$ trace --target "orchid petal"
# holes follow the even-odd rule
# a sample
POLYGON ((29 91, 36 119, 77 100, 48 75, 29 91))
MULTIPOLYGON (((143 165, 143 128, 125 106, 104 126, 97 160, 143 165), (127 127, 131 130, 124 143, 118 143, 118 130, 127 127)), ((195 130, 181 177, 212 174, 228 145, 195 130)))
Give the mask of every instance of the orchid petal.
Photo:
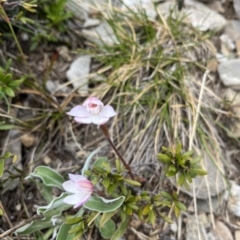
POLYGON ((92 114, 91 113, 87 111, 86 107, 82 106, 78 105, 80 106, 77 106, 70 110, 70 112, 67 112, 68 115, 76 117, 90 117, 92 114))
POLYGON ((86 100, 85 101, 83 104, 83 106, 86 106, 90 103, 102 106, 104 106, 103 102, 98 99, 99 98, 93 97, 91 97, 86 100))
POLYGON ((86 124, 92 123, 92 115, 89 117, 82 117, 84 118, 79 117, 75 117, 74 119, 77 123, 81 123, 86 124))
POLYGON ((106 123, 109 119, 108 117, 103 117, 99 115, 92 115, 92 123, 96 124, 97 125, 102 125, 106 123))
POLYGON ((113 107, 109 106, 111 105, 106 105, 106 107, 105 105, 99 114, 99 116, 106 117, 104 118, 109 118, 115 116, 117 114, 114 110, 113 107))
POLYGON ((69 173, 68 175, 70 180, 74 181, 75 182, 85 180, 87 180, 84 176, 80 175, 71 174, 69 173))
POLYGON ((62 185, 65 191, 72 193, 79 193, 83 191, 90 192, 91 194, 93 190, 93 186, 91 182, 87 180, 84 180, 84 183, 83 181, 75 182, 71 180, 64 182, 62 185))
POLYGON ((86 192, 82 191, 84 192, 73 194, 74 195, 70 195, 65 198, 64 198, 63 202, 70 205, 75 205, 74 208, 76 208, 82 205, 88 200, 91 195, 87 192, 86 192))

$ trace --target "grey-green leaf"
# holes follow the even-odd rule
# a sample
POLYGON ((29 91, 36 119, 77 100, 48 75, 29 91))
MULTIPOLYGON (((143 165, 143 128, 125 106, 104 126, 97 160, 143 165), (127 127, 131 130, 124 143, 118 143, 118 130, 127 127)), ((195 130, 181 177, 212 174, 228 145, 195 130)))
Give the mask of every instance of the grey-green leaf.
POLYGON ((48 167, 44 166, 40 166, 34 169, 36 170, 27 177, 27 178, 32 177, 36 177, 41 178, 45 185, 48 186, 57 187, 63 190, 62 183, 65 181, 63 177, 58 173, 54 170, 48 167))
POLYGON ((105 199, 101 197, 95 196, 91 196, 87 203, 84 204, 84 207, 90 210, 102 212, 109 212, 114 211, 120 207, 123 203, 125 199, 125 197, 123 196, 117 197, 119 198, 108 200, 110 199, 105 199))

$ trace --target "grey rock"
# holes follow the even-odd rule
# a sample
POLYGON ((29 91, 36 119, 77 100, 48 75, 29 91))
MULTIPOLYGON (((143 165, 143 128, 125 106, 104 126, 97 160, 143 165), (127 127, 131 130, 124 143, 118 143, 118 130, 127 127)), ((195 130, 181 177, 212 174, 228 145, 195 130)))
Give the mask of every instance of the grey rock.
POLYGON ((72 84, 74 87, 74 89, 77 89, 78 93, 83 97, 88 95, 88 79, 90 70, 91 56, 87 55, 83 56, 81 56, 74 61, 71 65, 69 70, 68 70, 66 74, 68 79, 72 84))
MULTIPOLYGON (((224 28, 227 23, 227 20, 221 15, 213 10, 212 10, 205 5, 201 3, 191 0, 185 0, 185 7, 180 13, 175 11, 176 17, 180 14, 180 15, 184 16, 186 22, 190 24, 194 27, 199 29, 200 31, 213 30, 220 30, 224 28)), ((169 1, 171 2, 165 2, 163 3, 158 5, 158 9, 165 17, 169 16, 170 12, 170 10, 175 8, 175 2, 169 1)), ((174 11, 173 13, 173 18, 174 16, 174 11)))
POLYGON ((233 41, 236 41, 240 39, 240 21, 236 20, 229 20, 228 23, 225 28, 224 33, 228 35, 233 41))
POLYGON ((233 0, 233 6, 236 13, 239 18, 240 18, 240 0, 233 0))
POLYGON ((230 87, 233 89, 239 90, 240 88, 240 59, 235 59, 226 61, 220 63, 218 67, 218 72, 221 80, 225 86, 230 87))
POLYGON ((200 240, 198 239, 206 240, 208 239, 206 230, 204 226, 204 224, 197 216, 197 220, 195 215, 188 215, 186 223, 186 240, 200 240))
POLYGON ((229 196, 227 202, 227 207, 229 211, 233 214, 238 217, 240 217, 240 186, 236 184, 236 183, 232 181, 231 184, 231 188, 229 196))
POLYGON ((102 22, 100 25, 94 28, 87 30, 82 30, 83 35, 90 41, 95 43, 99 45, 100 46, 104 44, 112 45, 118 43, 117 39, 112 29, 107 22, 102 22))
POLYGON ((187 18, 192 25, 192 26, 197 28, 202 31, 211 30, 220 30, 224 28, 227 23, 227 20, 221 15, 213 10, 212 10, 203 4, 192 0, 186 0, 185 6, 186 5, 185 13, 188 17, 187 18))
POLYGON ((218 196, 210 198, 211 202, 211 206, 209 200, 209 199, 204 200, 200 199, 197 200, 197 210, 201 212, 202 211, 206 213, 212 213, 212 212, 216 214, 220 214, 220 207, 222 204, 221 198, 220 200, 218 196))
POLYGON ((147 15, 149 19, 154 20, 155 20, 156 16, 157 16, 157 12, 156 11, 152 0, 123 0, 122 10, 123 9, 129 11, 128 9, 129 7, 132 11, 137 12, 142 8, 143 9, 146 11, 146 15, 147 15))

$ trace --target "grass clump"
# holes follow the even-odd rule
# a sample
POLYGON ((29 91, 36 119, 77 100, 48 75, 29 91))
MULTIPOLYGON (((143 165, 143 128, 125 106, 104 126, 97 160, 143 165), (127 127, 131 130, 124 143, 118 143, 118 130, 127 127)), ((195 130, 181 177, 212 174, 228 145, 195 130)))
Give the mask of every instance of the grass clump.
POLYGON ((122 10, 114 9, 113 14, 109 14, 104 17, 113 30, 117 40, 117 44, 97 46, 93 54, 100 63, 100 67, 96 71, 101 72, 107 81, 99 85, 93 93, 101 98, 106 97, 110 102, 114 102, 118 107, 119 117, 112 125, 116 139, 125 154, 126 160, 133 165, 138 164, 150 164, 154 161, 161 146, 176 146, 181 141, 184 150, 193 150, 198 154, 207 155, 222 172, 222 161, 223 153, 221 144, 222 140, 216 129, 215 121, 221 101, 213 91, 213 82, 206 68, 207 60, 213 57, 212 44, 209 40, 211 32, 201 32, 184 22, 184 17, 178 17, 173 12, 166 18, 159 14, 157 21, 149 21, 144 12, 133 12, 125 14, 122 10))

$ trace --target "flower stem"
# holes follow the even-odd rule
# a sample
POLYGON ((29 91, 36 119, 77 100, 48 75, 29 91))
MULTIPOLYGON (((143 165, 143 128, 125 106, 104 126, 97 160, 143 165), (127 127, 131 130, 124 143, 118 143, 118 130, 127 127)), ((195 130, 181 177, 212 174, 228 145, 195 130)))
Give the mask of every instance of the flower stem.
POLYGON ((128 165, 122 156, 116 148, 110 137, 108 129, 106 125, 104 124, 105 125, 100 125, 100 127, 104 135, 113 149, 115 151, 119 158, 122 162, 125 167, 128 171, 128 173, 133 180, 134 180, 134 176, 129 165, 129 163, 128 165))

